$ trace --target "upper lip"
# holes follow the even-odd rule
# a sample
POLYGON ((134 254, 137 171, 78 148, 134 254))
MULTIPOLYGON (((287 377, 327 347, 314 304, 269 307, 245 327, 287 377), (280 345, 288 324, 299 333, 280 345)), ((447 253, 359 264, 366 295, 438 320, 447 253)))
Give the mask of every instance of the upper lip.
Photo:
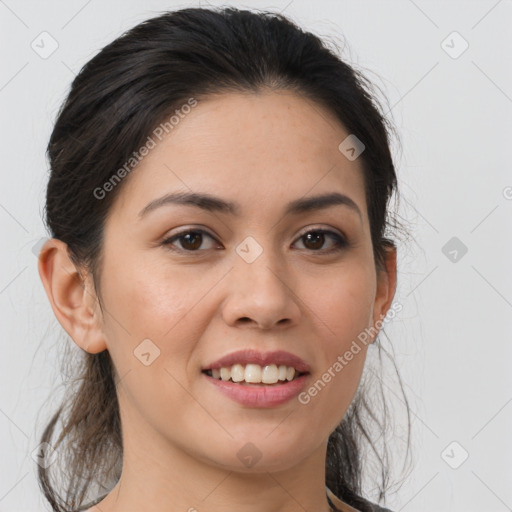
POLYGON ((310 369, 309 365, 299 357, 291 353, 284 351, 261 352, 253 349, 246 349, 233 352, 226 355, 202 368, 204 370, 220 369, 222 367, 229 367, 237 363, 242 365, 251 364, 256 364, 263 366, 274 364, 278 366, 283 365, 294 367, 299 373, 308 373, 310 369))

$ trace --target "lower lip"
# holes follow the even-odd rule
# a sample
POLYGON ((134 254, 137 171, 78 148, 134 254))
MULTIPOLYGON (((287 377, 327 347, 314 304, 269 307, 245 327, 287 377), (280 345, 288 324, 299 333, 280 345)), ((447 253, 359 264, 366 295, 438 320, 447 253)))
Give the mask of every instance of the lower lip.
POLYGON ((239 403, 250 407, 267 408, 281 405, 287 402, 299 394, 305 386, 308 375, 307 373, 291 381, 288 381, 282 384, 264 385, 239 384, 214 378, 204 374, 203 375, 224 394, 233 400, 239 403))

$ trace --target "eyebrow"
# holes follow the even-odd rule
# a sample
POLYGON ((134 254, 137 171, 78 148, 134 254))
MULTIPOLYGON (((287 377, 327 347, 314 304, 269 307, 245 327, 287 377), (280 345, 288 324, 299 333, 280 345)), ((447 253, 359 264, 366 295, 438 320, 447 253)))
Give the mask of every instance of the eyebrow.
MULTIPOLYGON (((239 204, 222 199, 218 197, 203 193, 185 192, 178 192, 174 193, 170 193, 151 201, 139 213, 139 219, 160 207, 167 205, 179 205, 194 206, 209 212, 216 212, 234 215, 239 215, 241 210, 239 204)), ((339 205, 345 206, 357 213, 362 221, 362 214, 356 203, 349 197, 343 194, 335 192, 306 198, 301 198, 288 203, 285 211, 285 215, 290 214, 295 215, 307 212, 316 211, 339 205)))

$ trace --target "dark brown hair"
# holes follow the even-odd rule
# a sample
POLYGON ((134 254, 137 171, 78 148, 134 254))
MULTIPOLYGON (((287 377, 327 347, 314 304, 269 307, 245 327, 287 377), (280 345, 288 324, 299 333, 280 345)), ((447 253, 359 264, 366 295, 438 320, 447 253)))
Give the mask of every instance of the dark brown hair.
MULTIPOLYGON (((130 158, 159 124, 192 97, 199 101, 211 95, 233 92, 292 91, 328 109, 348 131, 364 143, 365 148, 360 157, 364 171, 366 197, 376 266, 382 269, 386 247, 395 245, 386 233, 399 225, 388 208, 397 180, 389 145, 392 128, 373 92, 373 86, 362 74, 346 63, 318 37, 303 30, 283 15, 230 8, 184 8, 144 21, 109 44, 84 66, 74 80, 69 93, 59 112, 47 149, 51 169, 46 198, 45 221, 51 236, 66 243, 72 261, 92 274, 100 306, 101 254, 105 219, 126 178, 99 200, 95 194, 130 158)), ((97 354, 82 352, 72 370, 76 375, 70 381, 66 399, 44 430, 41 440, 55 447, 62 458, 61 463, 39 468, 39 481, 46 498, 56 512, 67 512, 90 506, 87 500, 112 488, 120 476, 123 451, 114 366, 107 350, 97 354), (60 483, 51 473, 51 469, 60 469, 60 483), (52 440, 60 420, 60 436, 52 440)), ((376 429, 379 440, 389 425, 384 393, 373 395, 373 402, 359 389, 343 420, 329 438, 326 465, 326 485, 341 499, 363 511, 371 510, 369 502, 362 497, 363 443, 374 452, 381 467, 380 499, 385 497, 389 473, 386 442, 381 447, 370 435, 376 429), (385 415, 379 418, 378 409, 385 415)), ((407 413, 407 444, 409 448, 409 409, 405 398, 407 413)), ((380 354, 384 350, 378 338, 375 343, 380 354)))

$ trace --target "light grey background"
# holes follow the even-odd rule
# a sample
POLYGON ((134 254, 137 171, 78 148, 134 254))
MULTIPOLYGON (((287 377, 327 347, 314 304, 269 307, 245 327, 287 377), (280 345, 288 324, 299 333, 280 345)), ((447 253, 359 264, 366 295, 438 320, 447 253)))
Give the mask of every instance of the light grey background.
MULTIPOLYGON (((414 471, 387 504, 395 511, 512 511, 512 436, 512 386, 511 359, 512 277, 509 270, 512 259, 512 174, 511 169, 512 73, 510 65, 512 6, 511 0, 451 1, 402 0, 384 1, 339 1, 281 0, 270 3, 257 1, 210 3, 279 10, 319 36, 345 37, 348 45, 344 56, 383 89, 389 101, 388 112, 400 132, 402 148, 394 146, 402 194, 401 213, 407 221, 413 239, 400 245, 400 278, 396 299, 404 308, 388 330, 413 408, 414 471), (455 236, 455 245, 442 248, 455 236), (461 242, 469 249, 462 255, 461 242)), ((0 201, 2 240, 0 255, 0 297, 2 353, 0 360, 0 512, 46 510, 36 482, 36 465, 31 456, 44 423, 57 404, 62 332, 52 313, 38 275, 33 247, 46 235, 41 218, 47 171, 45 149, 56 113, 76 72, 103 46, 135 24, 164 10, 200 4, 151 0, 0 1, 0 98, 2 151, 0 201), (42 52, 51 50, 52 40, 41 32, 47 31, 59 47, 44 59, 30 45, 42 52)))

